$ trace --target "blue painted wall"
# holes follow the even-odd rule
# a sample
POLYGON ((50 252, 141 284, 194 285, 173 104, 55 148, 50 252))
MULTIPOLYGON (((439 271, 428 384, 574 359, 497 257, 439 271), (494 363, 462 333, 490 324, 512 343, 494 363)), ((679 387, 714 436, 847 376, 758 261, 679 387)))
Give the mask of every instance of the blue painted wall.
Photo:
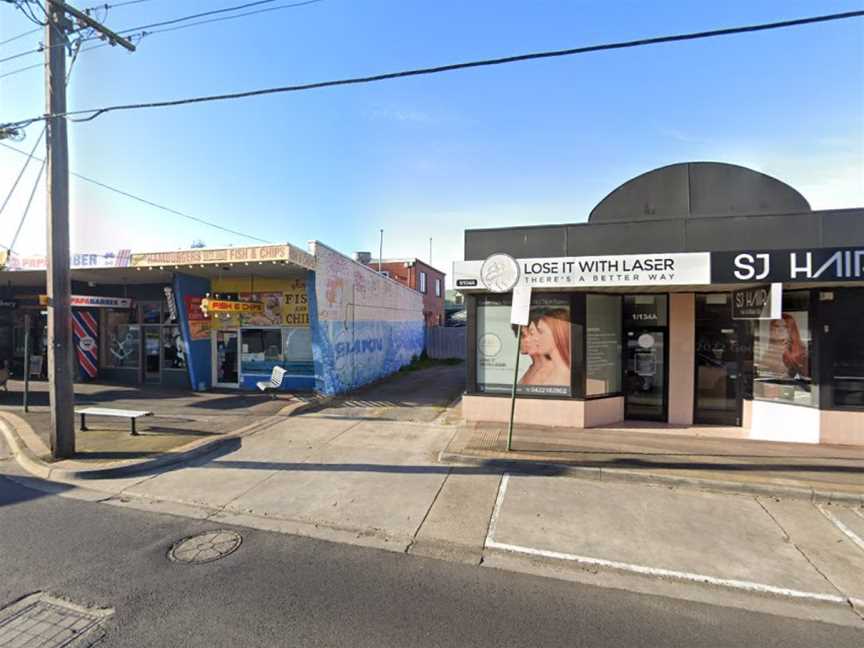
POLYGON ((188 361, 187 366, 190 382, 193 390, 197 391, 210 389, 212 385, 212 370, 211 347, 210 339, 200 340, 191 340, 189 325, 185 302, 185 296, 194 296, 203 297, 210 289, 210 283, 208 279, 175 273, 173 285, 179 316, 180 323, 188 361))
POLYGON ((315 242, 317 271, 307 277, 315 384, 315 391, 328 395, 349 391, 393 373, 411 362, 412 358, 421 354, 424 348, 425 324, 422 312, 422 295, 323 245, 315 242))

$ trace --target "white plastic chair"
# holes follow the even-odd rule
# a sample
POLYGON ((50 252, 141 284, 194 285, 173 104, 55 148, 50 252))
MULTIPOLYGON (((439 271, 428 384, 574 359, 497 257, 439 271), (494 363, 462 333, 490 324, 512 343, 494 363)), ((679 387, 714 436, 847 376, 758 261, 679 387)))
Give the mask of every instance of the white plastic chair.
POLYGON ((257 388, 263 392, 265 392, 270 389, 277 390, 281 387, 284 377, 287 372, 285 369, 279 366, 274 366, 269 381, 260 381, 256 383, 257 388))

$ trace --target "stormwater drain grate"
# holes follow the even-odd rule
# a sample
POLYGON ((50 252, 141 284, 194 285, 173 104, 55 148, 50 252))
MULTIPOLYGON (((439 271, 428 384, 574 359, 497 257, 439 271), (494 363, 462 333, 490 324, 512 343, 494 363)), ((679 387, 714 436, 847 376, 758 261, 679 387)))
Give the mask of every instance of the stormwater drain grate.
POLYGON ((217 530, 203 533, 183 539, 174 544, 169 551, 168 556, 172 561, 193 564, 212 562, 233 553, 241 544, 242 538, 238 533, 228 530, 217 530))
POLYGON ((114 612, 108 609, 85 608, 43 593, 36 593, 0 610, 0 645, 4 648, 85 648, 93 645, 103 637, 102 622, 114 612))

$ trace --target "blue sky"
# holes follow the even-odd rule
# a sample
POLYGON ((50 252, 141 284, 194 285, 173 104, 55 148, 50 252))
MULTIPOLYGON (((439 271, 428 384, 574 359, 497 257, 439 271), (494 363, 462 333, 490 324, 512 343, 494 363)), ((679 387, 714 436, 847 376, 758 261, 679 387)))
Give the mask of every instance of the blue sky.
MULTIPOLYGON (((718 160, 753 167, 794 185, 818 208, 864 206, 864 18, 777 31, 531 62, 373 84, 178 108, 110 114, 89 123, 70 125, 70 167, 75 171, 193 215, 266 239, 299 244, 316 238, 347 253, 360 249, 377 252, 379 227, 385 230, 384 256, 428 256, 428 238, 433 237, 433 263, 446 271, 461 254, 464 228, 584 221, 592 207, 621 182, 657 166, 687 160, 718 160)), ((70 109, 216 93, 358 75, 458 61, 860 9, 861 2, 748 1, 580 2, 418 2, 325 0, 317 4, 147 37, 134 54, 108 47, 81 54, 68 90, 70 109)), ((201 238, 210 246, 250 242, 148 207, 71 179, 73 248, 81 252, 116 248, 177 249, 201 238)), ((104 21, 116 30, 240 3, 236 0, 152 0, 110 10, 104 21)), ((0 122, 41 114, 45 109, 40 68, 0 79, 0 122)), ((44 251, 44 200, 40 192, 16 247, 24 254, 44 251)), ((0 242, 8 246, 37 171, 34 164, 0 221, 0 242)), ((0 41, 33 27, 12 5, 0 7, 0 41)), ((0 197, 4 196, 25 158, 0 148, 0 197)), ((35 47, 43 36, 37 34, 0 47, 0 58, 35 47)), ((0 64, 0 74, 41 60, 35 55, 0 64)), ((29 149, 39 130, 35 125, 19 147, 29 149)))

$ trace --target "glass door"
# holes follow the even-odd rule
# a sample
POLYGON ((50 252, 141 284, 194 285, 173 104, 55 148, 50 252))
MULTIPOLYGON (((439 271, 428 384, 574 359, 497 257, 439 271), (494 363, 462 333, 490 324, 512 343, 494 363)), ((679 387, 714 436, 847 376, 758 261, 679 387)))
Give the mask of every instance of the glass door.
POLYGON ((232 387, 237 387, 239 383, 239 366, 238 342, 239 336, 237 330, 230 330, 220 329, 213 332, 213 382, 215 386, 232 387))
POLYGON ((696 350, 694 422, 704 424, 727 425, 737 426, 741 424, 741 412, 739 356, 738 334, 734 326, 725 327, 707 322, 697 322, 696 331, 696 350))
POLYGON ((161 326, 143 326, 143 333, 144 355, 144 380, 148 383, 157 383, 161 382, 161 352, 162 348, 161 331, 161 326))
POLYGON ((625 332, 624 394, 625 398, 625 418, 635 420, 665 421, 667 415, 666 392, 666 359, 665 330, 649 328, 633 328, 625 332))

